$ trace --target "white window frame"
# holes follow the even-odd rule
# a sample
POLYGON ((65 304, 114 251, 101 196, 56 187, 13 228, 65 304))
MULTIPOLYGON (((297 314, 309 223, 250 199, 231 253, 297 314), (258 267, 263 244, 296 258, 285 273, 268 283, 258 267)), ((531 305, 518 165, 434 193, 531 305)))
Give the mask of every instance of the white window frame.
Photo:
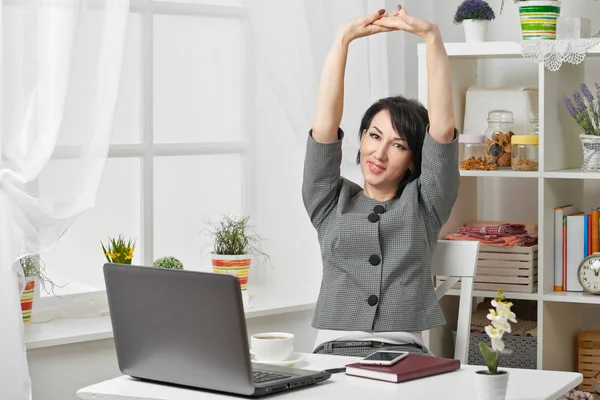
MULTIPOLYGON (((139 14, 142 20, 140 36, 141 40, 141 58, 140 69, 142 98, 141 115, 141 142, 134 144, 110 144, 107 159, 124 158, 140 159, 141 165, 141 222, 142 264, 149 264, 154 258, 154 158, 164 156, 193 156, 227 154, 240 154, 242 158, 241 173, 242 213, 252 220, 256 220, 256 98, 255 79, 256 73, 250 39, 251 33, 246 11, 242 6, 228 6, 167 2, 148 0, 130 0, 130 14, 139 14), (153 104, 154 100, 153 65, 154 38, 153 15, 172 15, 235 18, 242 20, 242 59, 241 73, 242 91, 241 102, 242 140, 222 142, 155 144, 153 128, 153 104)), ((39 298, 37 305, 43 307, 56 306, 66 301, 105 295, 105 290, 91 292, 39 298)), ((78 146, 61 145, 56 147, 51 159, 74 159, 79 156, 78 146)))

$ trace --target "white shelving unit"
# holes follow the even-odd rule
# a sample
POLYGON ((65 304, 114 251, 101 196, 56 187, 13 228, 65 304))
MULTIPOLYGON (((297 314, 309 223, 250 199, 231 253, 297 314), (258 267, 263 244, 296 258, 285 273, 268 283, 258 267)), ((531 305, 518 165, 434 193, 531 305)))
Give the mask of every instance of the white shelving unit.
MULTIPOLYGON (((537 222, 539 235, 538 252, 538 287, 535 293, 505 293, 508 299, 534 300, 538 305, 537 369, 577 371, 577 335, 581 330, 600 327, 600 297, 570 292, 554 292, 554 207, 572 202, 588 212, 593 207, 600 206, 600 173, 580 172, 582 152, 578 136, 579 129, 564 107, 563 98, 573 94, 585 80, 585 68, 590 59, 600 58, 600 45, 590 49, 584 62, 578 65, 565 64, 556 72, 548 71, 543 64, 522 59, 520 44, 515 42, 484 42, 479 43, 446 43, 446 50, 450 58, 457 129, 462 132, 467 88, 485 83, 485 74, 491 71, 484 65, 491 59, 496 65, 519 60, 537 71, 537 80, 538 96, 540 141, 539 148, 539 172, 524 172, 508 170, 492 171, 461 171, 461 185, 458 199, 451 216, 441 235, 452 232, 467 221, 498 219, 537 222), (489 209, 482 211, 482 204, 499 200, 497 191, 488 191, 491 185, 500 185, 505 188, 518 187, 512 194, 509 189, 499 195, 512 206, 503 208, 500 217, 490 218, 489 209), (521 195, 523 186, 530 187, 531 197, 521 195)), ((419 100, 427 106, 427 72, 424 43, 418 46, 419 70, 419 100)), ((447 353, 448 328, 444 330, 435 330, 430 333, 430 346, 447 353)), ((448 296, 441 302, 450 326, 457 307, 457 297, 448 296)), ((479 291, 473 293, 473 297, 494 297, 495 292, 479 291)), ((451 295, 458 295, 458 291, 450 291, 451 295)))

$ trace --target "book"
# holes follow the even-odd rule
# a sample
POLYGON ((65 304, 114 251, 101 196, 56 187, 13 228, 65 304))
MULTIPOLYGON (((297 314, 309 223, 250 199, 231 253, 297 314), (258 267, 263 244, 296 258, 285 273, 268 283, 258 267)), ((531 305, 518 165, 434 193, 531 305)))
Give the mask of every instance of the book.
POLYGON ((555 214, 554 233, 554 261, 555 265, 554 272, 554 291, 561 291, 565 289, 566 282, 563 281, 564 274, 563 273, 563 255, 566 259, 566 254, 563 253, 563 249, 564 231, 566 231, 566 221, 565 216, 579 212, 579 207, 569 204, 554 209, 555 214))
POLYGON ((577 276, 577 272, 580 262, 587 256, 588 248, 588 218, 584 213, 577 215, 571 215, 567 216, 566 255, 566 291, 578 292, 582 292, 583 288, 579 282, 577 276))
POLYGON ((361 377, 389 382, 398 383, 440 374, 449 372, 460 369, 460 360, 437 357, 415 354, 411 354, 390 366, 380 366, 355 363, 346 365, 346 375, 361 377))

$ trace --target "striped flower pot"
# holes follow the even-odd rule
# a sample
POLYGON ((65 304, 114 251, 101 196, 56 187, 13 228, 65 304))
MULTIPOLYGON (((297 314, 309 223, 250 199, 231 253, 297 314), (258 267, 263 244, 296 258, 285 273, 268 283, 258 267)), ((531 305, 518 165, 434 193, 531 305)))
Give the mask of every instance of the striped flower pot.
POLYGON ((556 32, 557 20, 559 16, 561 7, 561 1, 537 1, 528 0, 519 2, 519 6, 520 20, 523 40, 531 40, 535 39, 552 40, 556 40, 556 32))
POLYGON ((242 291, 246 291, 249 275, 250 268, 252 261, 252 255, 223 255, 211 253, 213 272, 218 273, 234 275, 239 279, 241 288, 242 291))
POLYGON ((34 277, 26 277, 26 285, 21 295, 21 306, 23 321, 25 323, 29 322, 31 317, 33 305, 35 291, 37 283, 37 279, 34 277))

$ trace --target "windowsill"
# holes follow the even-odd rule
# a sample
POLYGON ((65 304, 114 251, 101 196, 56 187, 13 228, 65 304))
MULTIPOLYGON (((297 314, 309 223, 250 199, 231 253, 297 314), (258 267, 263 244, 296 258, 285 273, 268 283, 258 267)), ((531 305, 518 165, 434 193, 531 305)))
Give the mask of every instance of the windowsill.
MULTIPOLYGON (((106 339, 113 338, 111 321, 109 315, 100 317, 56 319, 45 323, 26 323, 24 330, 25 342, 27 350, 106 339)), ((250 287, 249 290, 252 295, 250 301, 250 306, 244 311, 247 319, 295 312, 314 309, 318 293, 316 289, 304 287, 289 287, 271 284, 267 287, 250 287)))

